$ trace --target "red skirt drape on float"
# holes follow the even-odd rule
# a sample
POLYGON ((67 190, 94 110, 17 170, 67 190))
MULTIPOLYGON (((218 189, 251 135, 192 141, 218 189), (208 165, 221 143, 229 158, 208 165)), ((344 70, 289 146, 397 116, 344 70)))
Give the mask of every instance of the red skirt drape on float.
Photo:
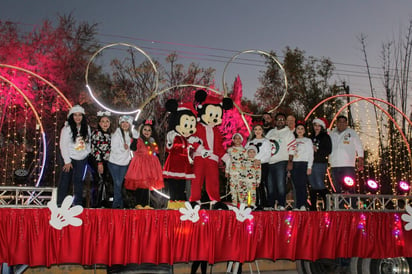
POLYGON ((25 264, 32 266, 72 263, 87 265, 97 264, 166 263, 186 262, 196 260, 205 260, 211 263, 222 261, 252 261, 256 259, 295 259, 315 260, 321 258, 356 257, 375 258, 398 257, 412 257, 412 231, 405 231, 401 213, 322 212, 254 212, 252 221, 239 222, 232 211, 200 210, 200 220, 196 223, 180 220, 181 212, 174 210, 131 210, 85 209, 79 217, 84 221, 80 227, 68 226, 59 231, 49 225, 50 213, 49 209, 14 209, 2 208, 0 212, 0 261, 10 265, 25 264))

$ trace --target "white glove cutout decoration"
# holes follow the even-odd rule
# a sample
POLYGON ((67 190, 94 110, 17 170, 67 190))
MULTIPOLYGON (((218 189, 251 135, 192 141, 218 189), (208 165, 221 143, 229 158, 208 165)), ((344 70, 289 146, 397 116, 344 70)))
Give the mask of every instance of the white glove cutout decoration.
POLYGON ((406 231, 412 230, 412 207, 408 205, 406 205, 406 210, 407 214, 402 214, 401 218, 405 223, 406 221, 405 227, 404 227, 406 231))
POLYGON ((195 223, 200 219, 199 214, 200 205, 196 205, 193 209, 190 203, 186 201, 185 203, 185 207, 179 209, 180 213, 182 214, 180 218, 183 221, 189 220, 195 223))
POLYGON ((83 212, 83 206, 77 205, 71 208, 70 207, 73 201, 73 196, 69 195, 65 197, 65 198, 60 208, 57 207, 56 200, 52 200, 47 203, 47 205, 51 212, 51 216, 49 224, 56 229, 60 230, 64 227, 70 225, 74 226, 78 226, 82 225, 82 219, 75 217, 83 212))
POLYGON ((241 222, 243 222, 247 219, 251 220, 251 219, 255 218, 251 214, 252 209, 251 208, 247 208, 246 206, 247 205, 242 203, 241 205, 240 203, 240 208, 238 208, 233 206, 229 206, 230 210, 234 211, 236 215, 236 219, 241 222))

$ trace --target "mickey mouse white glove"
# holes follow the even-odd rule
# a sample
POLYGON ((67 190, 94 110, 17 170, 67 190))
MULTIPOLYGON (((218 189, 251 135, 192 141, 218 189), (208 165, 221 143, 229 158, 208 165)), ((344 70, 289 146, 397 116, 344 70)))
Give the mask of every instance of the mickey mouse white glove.
POLYGON ((51 212, 51 216, 49 224, 56 229, 60 230, 64 227, 70 225, 74 226, 78 226, 82 225, 82 221, 80 218, 74 217, 82 213, 84 207, 77 205, 71 208, 70 207, 73 201, 73 196, 69 195, 64 199, 60 208, 58 208, 55 200, 51 200, 46 204, 51 212))
POLYGON ((189 220, 195 223, 200 219, 199 214, 200 205, 196 205, 193 209, 190 203, 186 201, 185 203, 185 207, 184 208, 180 208, 179 211, 182 214, 180 218, 183 221, 189 220))
POLYGON ((237 220, 241 222, 243 222, 247 219, 251 220, 252 218, 253 220, 253 215, 251 215, 252 208, 246 208, 246 204, 241 203, 240 208, 239 208, 232 206, 228 207, 231 208, 229 209, 235 212, 237 220))
POLYGON ((412 207, 408 205, 406 205, 406 210, 407 214, 402 214, 402 216, 401 217, 404 222, 406 222, 406 223, 405 227, 404 227, 406 231, 412 230, 412 207))
POLYGON ((190 144, 199 143, 201 144, 202 143, 200 139, 198 137, 194 136, 190 136, 188 139, 188 141, 190 144))
POLYGON ((167 143, 167 147, 170 149, 172 147, 175 137, 179 134, 176 131, 172 130, 168 132, 166 137, 167 143))

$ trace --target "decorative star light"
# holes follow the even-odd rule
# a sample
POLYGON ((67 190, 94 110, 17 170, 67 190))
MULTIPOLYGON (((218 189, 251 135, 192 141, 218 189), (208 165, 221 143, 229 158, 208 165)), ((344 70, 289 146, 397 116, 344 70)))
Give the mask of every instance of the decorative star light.
POLYGON ((189 202, 186 201, 185 203, 185 207, 184 208, 180 208, 179 211, 182 214, 180 218, 183 221, 189 220, 195 223, 200 220, 199 213, 200 205, 196 205, 193 209, 192 206, 189 202))
POLYGON ((56 229, 60 230, 64 227, 70 225, 74 226, 78 226, 82 225, 82 219, 75 217, 83 212, 83 207, 79 205, 69 208, 72 204, 73 200, 73 196, 69 195, 65 197, 65 198, 60 208, 57 207, 56 200, 53 199, 47 203, 47 205, 51 212, 51 216, 49 224, 56 229))
POLYGON ((233 206, 229 206, 230 210, 234 211, 236 215, 237 220, 241 222, 243 222, 247 219, 251 220, 251 219, 255 218, 251 214, 252 209, 247 207, 247 205, 243 203, 241 203, 239 208, 233 206))
POLYGON ((412 207, 410 205, 406 205, 406 210, 407 214, 402 214, 401 218, 405 223, 406 221, 405 227, 404 227, 406 231, 412 230, 412 207))

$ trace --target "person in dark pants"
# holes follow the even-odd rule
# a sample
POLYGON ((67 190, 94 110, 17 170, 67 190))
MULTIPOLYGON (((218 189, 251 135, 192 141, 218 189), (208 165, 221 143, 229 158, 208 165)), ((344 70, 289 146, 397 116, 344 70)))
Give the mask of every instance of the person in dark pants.
POLYGON ((323 201, 323 205, 322 210, 325 210, 326 206, 326 196, 328 191, 325 185, 325 177, 328 165, 328 157, 332 150, 332 143, 330 138, 326 130, 328 126, 328 121, 324 118, 317 118, 312 121, 313 125, 313 131, 311 135, 311 139, 313 144, 314 155, 314 159, 312 168, 312 172, 309 176, 310 190, 310 210, 317 210, 317 200, 319 195, 323 201))

